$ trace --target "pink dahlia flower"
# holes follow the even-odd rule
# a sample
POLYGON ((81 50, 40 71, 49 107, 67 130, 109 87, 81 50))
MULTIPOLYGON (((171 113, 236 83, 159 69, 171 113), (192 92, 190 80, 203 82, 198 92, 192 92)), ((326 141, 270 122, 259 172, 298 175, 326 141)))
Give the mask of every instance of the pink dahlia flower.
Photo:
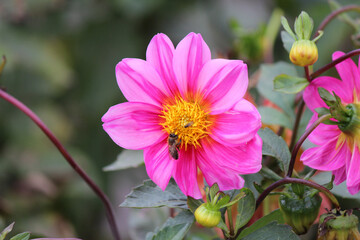
MULTIPOLYGON (((341 131, 337 125, 331 125, 321 124, 309 135, 309 140, 313 143, 319 146, 308 149, 302 154, 301 159, 305 165, 309 166, 315 169, 326 171, 332 171, 335 176, 334 184, 339 184, 346 180, 348 189, 351 194, 356 194, 360 189, 360 137, 359 126, 355 125, 351 127, 349 131, 341 131)), ((360 73, 359 68, 350 58, 336 65, 341 80, 331 77, 326 76, 315 78, 305 90, 303 97, 306 104, 314 114, 308 126, 316 121, 318 114, 314 112, 316 108, 328 107, 320 97, 318 90, 319 87, 325 88, 331 93, 333 92, 340 97, 343 105, 353 104, 358 108, 360 105, 360 73)), ((333 60, 341 57, 344 53, 336 51, 333 55, 333 60)))
POLYGON ((209 48, 202 38, 200 34, 190 33, 175 48, 169 38, 163 34, 158 34, 151 40, 146 53, 146 61, 139 59, 124 59, 116 65, 116 74, 117 82, 123 94, 129 102, 119 104, 111 107, 102 119, 104 129, 116 144, 124 148, 136 150, 143 149, 146 169, 149 176, 161 189, 165 189, 172 176, 184 194, 196 198, 202 198, 197 181, 197 170, 201 170, 208 184, 218 183, 221 190, 238 189, 243 187, 244 181, 238 174, 249 174, 257 172, 261 169, 261 153, 262 141, 256 133, 261 125, 260 116, 256 108, 249 102, 243 98, 248 86, 248 76, 246 64, 239 60, 211 59, 211 54, 209 48))

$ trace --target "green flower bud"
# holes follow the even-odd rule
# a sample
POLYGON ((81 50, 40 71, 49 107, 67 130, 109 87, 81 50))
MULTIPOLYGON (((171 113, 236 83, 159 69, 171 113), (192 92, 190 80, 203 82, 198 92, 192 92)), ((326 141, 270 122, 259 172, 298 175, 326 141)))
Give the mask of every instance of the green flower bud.
POLYGON ((294 42, 290 51, 289 57, 292 63, 296 65, 304 67, 305 66, 313 65, 318 59, 318 50, 316 45, 313 41, 309 40, 298 40, 294 42))
POLYGON ((321 215, 319 223, 318 240, 351 240, 360 239, 360 234, 358 230, 358 220, 357 216, 353 215, 351 211, 346 211, 348 210, 340 211, 335 209, 325 214, 321 215))
POLYGON ((294 192, 291 187, 279 197, 279 202, 280 208, 283 214, 285 222, 292 227, 295 233, 300 234, 305 234, 311 226, 317 217, 322 200, 317 192, 315 192, 306 186, 302 195, 299 195, 294 192))
POLYGON ((221 213, 217 206, 215 207, 208 203, 204 203, 198 207, 194 213, 196 221, 200 224, 205 227, 210 227, 208 228, 214 227, 218 225, 221 219, 221 213))

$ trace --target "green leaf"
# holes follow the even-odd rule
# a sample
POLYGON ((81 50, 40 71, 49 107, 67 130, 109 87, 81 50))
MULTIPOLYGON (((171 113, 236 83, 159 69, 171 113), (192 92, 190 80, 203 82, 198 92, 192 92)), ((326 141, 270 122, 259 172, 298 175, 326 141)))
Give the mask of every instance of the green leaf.
POLYGON ((299 236, 298 236, 292 231, 290 226, 281 224, 282 225, 280 225, 275 222, 273 222, 261 228, 248 235, 240 239, 245 240, 284 240, 282 239, 291 240, 300 240, 299 236))
POLYGON ((14 221, 13 223, 12 223, 3 230, 0 234, 0 240, 4 240, 7 234, 11 232, 15 223, 14 221))
POLYGON ((282 16, 281 19, 281 23, 286 32, 295 40, 297 39, 297 38, 294 33, 290 27, 286 18, 282 16))
POLYGON ((150 180, 146 180, 143 185, 134 188, 131 193, 127 195, 125 201, 119 207, 142 208, 150 208, 166 206, 172 208, 178 208, 187 209, 187 198, 181 191, 178 187, 172 178, 164 192, 154 183, 150 180))
POLYGON ((258 108, 258 110, 261 116, 261 119, 264 124, 273 125, 278 125, 283 126, 287 128, 292 129, 292 123, 287 115, 274 108, 261 106, 261 107, 258 108))
POLYGON ((290 152, 287 145, 283 139, 279 136, 275 134, 272 130, 266 128, 264 129, 260 129, 258 132, 263 141, 262 154, 265 155, 271 156, 277 159, 279 162, 280 169, 285 172, 288 168, 291 156, 290 152))
POLYGON ((135 168, 143 164, 144 162, 143 151, 141 150, 123 150, 117 157, 117 159, 111 164, 103 168, 104 171, 112 171, 121 170, 129 168, 135 168))
POLYGON ((258 92, 266 98, 275 104, 283 110, 285 115, 289 116, 292 123, 295 119, 294 108, 294 103, 295 95, 291 95, 277 92, 273 90, 273 81, 275 77, 281 74, 285 74, 293 76, 297 76, 296 68, 292 65, 288 63, 282 62, 278 62, 274 64, 262 64, 260 68, 260 72, 259 81, 257 86, 258 92))
POLYGON ((222 218, 219 223, 216 227, 217 227, 225 231, 225 232, 228 236, 230 233, 230 232, 226 224, 222 218))
POLYGON ((190 228, 194 221, 194 217, 192 213, 190 211, 186 210, 185 211, 181 211, 175 218, 170 218, 164 223, 162 227, 154 232, 148 233, 146 236, 146 240, 166 240, 170 239, 175 240, 181 240, 183 239, 190 228))
POLYGON ((217 183, 215 183, 211 186, 210 191, 210 198, 211 200, 214 199, 215 195, 220 191, 219 187, 217 183))
POLYGON ((235 227, 235 232, 242 227, 250 220, 253 215, 255 211, 255 198, 251 190, 247 188, 240 189, 242 193, 243 192, 247 195, 241 199, 238 203, 237 208, 237 213, 235 227))
POLYGON ((309 40, 311 36, 313 29, 313 25, 314 27, 313 21, 310 17, 306 12, 302 11, 301 13, 296 19, 294 24, 295 32, 299 38, 300 39, 302 39, 309 40))
POLYGON ((188 207, 193 214, 195 211, 203 202, 202 200, 198 200, 193 198, 189 196, 188 195, 187 202, 188 207))
POLYGON ((321 87, 319 87, 318 90, 320 96, 323 101, 329 106, 334 105, 332 104, 336 103, 336 99, 334 95, 333 95, 328 91, 325 89, 321 87))
POLYGON ((230 200, 230 196, 228 195, 226 195, 222 197, 218 202, 219 203, 217 203, 220 208, 226 207, 226 204, 228 204, 230 200))
POLYGON ((279 208, 278 209, 273 211, 267 215, 261 218, 254 223, 250 226, 242 231, 238 239, 240 239, 250 234, 274 221, 280 224, 284 224, 285 222, 283 218, 283 215, 279 208))
POLYGON ((292 47, 294 42, 295 42, 295 41, 288 32, 284 31, 281 31, 281 37, 283 44, 284 47, 287 52, 290 53, 292 47))
POLYGON ((18 234, 10 239, 11 240, 28 240, 30 238, 30 234, 29 232, 26 232, 18 234))
POLYGON ((306 78, 297 77, 291 76, 285 74, 281 74, 281 75, 276 76, 274 80, 274 89, 277 91, 289 94, 294 94, 299 92, 306 88, 309 84, 309 83, 306 78))

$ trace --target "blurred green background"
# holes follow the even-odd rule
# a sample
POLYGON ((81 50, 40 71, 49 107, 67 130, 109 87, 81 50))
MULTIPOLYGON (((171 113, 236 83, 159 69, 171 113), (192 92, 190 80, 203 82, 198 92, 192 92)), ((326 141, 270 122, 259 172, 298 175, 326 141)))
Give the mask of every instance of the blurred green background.
MULTIPOLYGON (((62 142, 78 162, 109 196, 116 209, 116 215, 122 239, 144 239, 144 232, 152 230, 167 218, 167 209, 154 212, 147 210, 141 211, 116 208, 132 188, 147 178, 144 167, 114 172, 104 172, 102 168, 114 161, 121 150, 102 129, 100 118, 109 107, 125 100, 117 86, 114 72, 115 66, 122 58, 145 58, 146 47, 154 34, 161 32, 166 33, 175 45, 190 32, 200 32, 212 51, 214 58, 218 55, 244 59, 248 62, 252 74, 263 60, 257 41, 275 8, 281 8, 291 23, 301 10, 307 11, 315 20, 315 28, 331 10, 326 0, 208 0, 107 0, 0 0, 0 55, 7 55, 7 64, 0 78, 0 85, 35 111, 62 142), (241 34, 231 29, 231 21, 244 30, 241 34), (151 221, 145 219, 151 214, 151 221)), ((15 220, 15 232, 30 231, 35 235, 53 237, 79 237, 87 240, 112 239, 101 203, 70 167, 39 129, 24 115, 5 101, 0 99, 0 229, 15 220)), ((329 24, 324 37, 319 41, 319 60, 315 67, 329 62, 333 51, 338 50, 348 51, 355 48, 350 39, 353 29, 338 19, 329 24)), ((289 60, 277 33, 274 51, 274 60, 289 60)), ((340 1, 343 5, 360 1, 340 1)))

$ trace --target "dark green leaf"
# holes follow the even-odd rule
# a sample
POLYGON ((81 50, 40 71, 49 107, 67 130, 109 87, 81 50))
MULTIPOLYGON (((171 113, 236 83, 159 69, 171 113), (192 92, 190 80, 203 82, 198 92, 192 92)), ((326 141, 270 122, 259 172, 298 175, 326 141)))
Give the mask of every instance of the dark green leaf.
POLYGON ((225 231, 225 232, 228 236, 230 233, 230 232, 226 224, 222 218, 219 223, 216 227, 217 227, 225 231))
POLYGON ((319 117, 330 113, 330 110, 327 108, 323 107, 321 108, 316 108, 315 111, 316 112, 319 114, 319 117))
POLYGON ((321 87, 319 87, 318 90, 320 96, 323 101, 329 106, 333 105, 336 101, 336 99, 330 92, 325 89, 321 87))
POLYGON ((277 181, 283 178, 269 168, 265 166, 264 165, 260 171, 261 174, 265 177, 272 180, 277 181))
POLYGON ((143 164, 144 162, 143 151, 137 150, 138 151, 132 150, 123 150, 117 157, 117 159, 111 164, 103 168, 104 171, 112 171, 121 170, 129 168, 134 168, 139 166, 143 164))
POLYGON ((14 221, 13 223, 12 223, 3 230, 0 234, 0 240, 4 240, 7 234, 11 232, 15 223, 14 221))
POLYGON ((292 46, 295 41, 288 32, 284 31, 281 31, 281 37, 283 44, 284 47, 287 52, 290 53, 292 46))
POLYGON ((244 186, 252 191, 255 197, 256 198, 257 198, 259 194, 258 193, 254 186, 253 187, 253 182, 257 182, 260 183, 264 178, 262 174, 258 173, 254 174, 242 175, 245 181, 245 185, 244 186))
POLYGON ((292 231, 290 226, 286 225, 280 225, 274 222, 269 224, 264 227, 259 229, 243 238, 240 239, 245 240, 284 240, 282 239, 291 240, 300 240, 299 236, 298 236, 292 231))
POLYGON ((306 88, 309 84, 309 83, 306 78, 297 77, 291 76, 285 74, 281 74, 281 75, 276 76, 274 80, 274 89, 277 91, 289 94, 294 94, 299 92, 306 88))
POLYGON ((11 240, 28 240, 30 238, 30 234, 29 232, 26 232, 18 234, 10 239, 11 240))
POLYGON ((193 214, 195 211, 203 202, 202 200, 198 200, 193 198, 189 196, 187 199, 187 203, 188 207, 193 214))
POLYGON ((273 211, 267 215, 261 218, 254 223, 249 227, 244 229, 239 236, 238 240, 246 236, 263 227, 267 225, 272 222, 276 221, 277 223, 281 224, 285 223, 282 212, 279 209, 273 211))
POLYGON ((194 221, 194 217, 192 213, 190 211, 186 210, 185 211, 181 211, 175 218, 169 218, 160 229, 153 233, 148 233, 146 236, 146 240, 170 240, 168 239, 177 240, 181 240, 183 239, 190 228, 194 221))
POLYGON ((286 94, 277 92, 273 90, 273 81, 275 77, 281 74, 286 74, 292 76, 297 76, 296 68, 292 65, 288 63, 282 62, 278 62, 274 64, 262 64, 260 68, 260 74, 258 83, 257 88, 261 95, 262 95, 275 104, 283 110, 285 115, 289 116, 291 123, 295 119, 294 110, 294 103, 295 95, 286 94))
POLYGON ((264 129, 260 129, 258 132, 263 141, 262 154, 265 155, 271 156, 275 158, 279 161, 280 169, 283 171, 287 170, 290 161, 291 155, 287 145, 283 139, 279 136, 275 134, 272 130, 266 128, 264 129))
POLYGON ((255 199, 253 194, 251 190, 246 188, 240 189, 242 193, 243 192, 247 195, 241 199, 238 203, 237 208, 237 213, 235 227, 235 232, 242 227, 250 220, 253 215, 255 211, 255 199))
POLYGON ((255 188, 258 192, 258 193, 262 193, 264 190, 261 185, 255 182, 253 184, 255 188))
POLYGON ((261 107, 258 108, 259 114, 260 112, 262 122, 269 125, 278 125, 283 126, 287 128, 292 129, 292 123, 287 115, 274 108, 261 106, 261 107))
POLYGON ((131 193, 127 195, 125 201, 119 207, 142 208, 159 207, 166 206, 172 208, 178 208, 187 209, 187 198, 181 191, 178 187, 173 179, 171 179, 165 191, 163 191, 154 183, 150 180, 146 180, 143 185, 141 185, 133 189, 131 193))
POLYGON ((225 207, 224 205, 228 203, 229 203, 230 199, 230 196, 228 195, 226 195, 222 197, 218 202, 218 204, 220 207, 221 208, 225 207))

